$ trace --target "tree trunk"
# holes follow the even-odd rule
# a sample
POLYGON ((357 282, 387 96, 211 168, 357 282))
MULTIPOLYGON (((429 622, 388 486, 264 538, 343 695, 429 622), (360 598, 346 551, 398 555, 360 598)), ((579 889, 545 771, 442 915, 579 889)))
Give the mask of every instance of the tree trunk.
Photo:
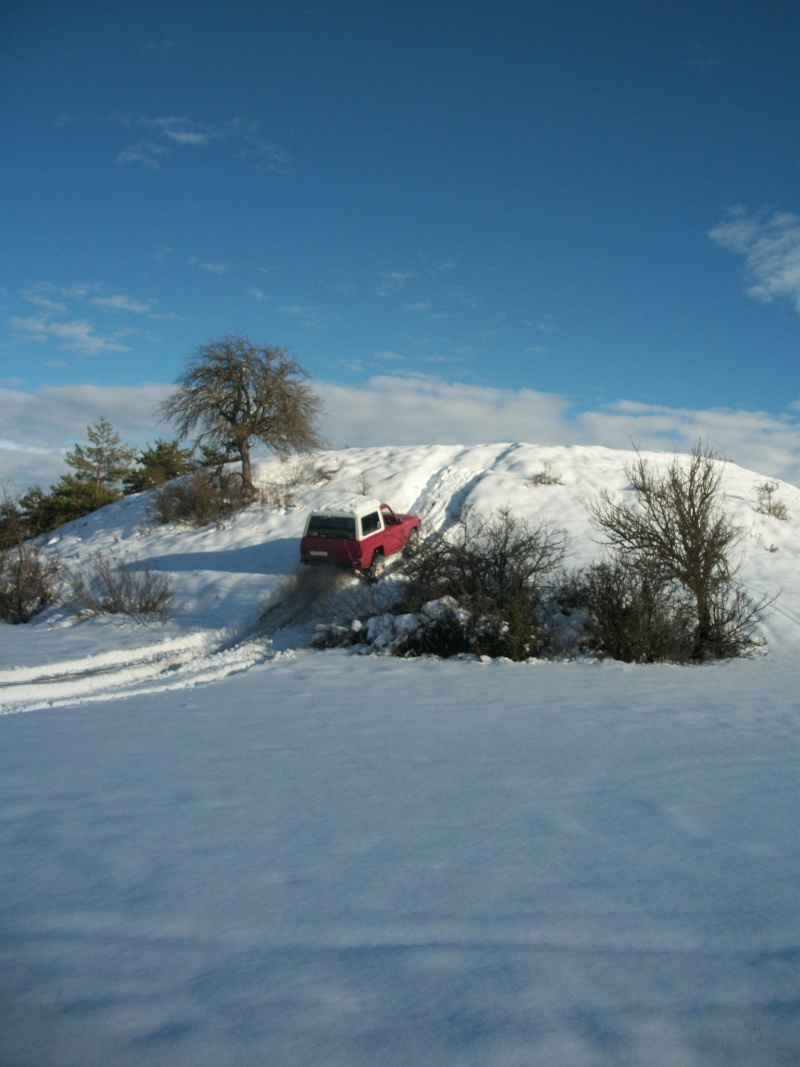
POLYGON ((254 489, 252 479, 252 475, 250 453, 249 441, 244 441, 239 445, 241 460, 241 467, 243 491, 248 494, 254 494, 254 489))
POLYGON ((702 594, 696 594, 697 626, 694 642, 693 659, 703 660, 712 650, 713 638, 713 626, 710 605, 707 597, 702 594))

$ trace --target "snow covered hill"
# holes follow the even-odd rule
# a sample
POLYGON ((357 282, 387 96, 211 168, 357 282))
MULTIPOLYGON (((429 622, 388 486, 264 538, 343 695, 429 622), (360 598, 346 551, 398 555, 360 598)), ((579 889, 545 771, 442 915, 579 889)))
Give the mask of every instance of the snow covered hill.
MULTIPOLYGON (((79 622, 59 608, 23 627, 0 626, 0 707, 0 732, 0 1064, 12 1066, 355 1064, 763 1065, 796 1064, 800 1038, 798 727, 800 723, 800 489, 778 483, 788 522, 755 512, 756 490, 769 476, 724 465, 725 509, 745 533, 741 578, 751 595, 781 594, 765 625, 768 649, 752 658, 700 667, 637 667, 600 660, 512 663, 414 661, 308 650, 320 592, 298 581, 298 541, 307 511, 335 495, 364 491, 421 516, 428 534, 453 522, 465 504, 486 515, 502 507, 569 532, 569 562, 581 566, 600 554, 583 503, 604 488, 625 494, 631 454, 602 449, 505 445, 345 449, 317 457, 331 479, 297 490, 290 509, 252 507, 215 528, 154 527, 144 493, 63 528, 47 547, 73 565, 100 551, 154 566, 174 579, 174 612, 168 624, 143 626, 113 617, 79 622), (560 484, 529 485, 544 469, 560 477, 560 484)), ((285 478, 281 464, 264 460, 257 470, 263 484, 285 478)))
MULTIPOLYGON (((153 525, 149 492, 129 498, 65 527, 51 538, 47 551, 58 553, 69 567, 81 564, 98 551, 127 562, 145 563, 171 576, 175 593, 171 623, 147 627, 109 619, 77 623, 65 608, 51 612, 25 627, 3 627, 0 684, 14 687, 3 701, 4 710, 40 706, 113 690, 119 693, 147 678, 169 675, 167 684, 224 675, 270 655, 307 644, 315 618, 313 611, 278 614, 256 642, 244 642, 266 611, 296 604, 291 595, 300 571, 298 543, 308 511, 332 499, 364 490, 402 510, 420 514, 426 536, 454 522, 466 505, 487 517, 505 506, 536 524, 545 521, 570 535, 568 562, 580 567, 601 555, 596 533, 591 529, 585 503, 605 488, 622 495, 629 489, 624 470, 634 456, 600 447, 540 447, 524 444, 353 449, 319 454, 315 463, 331 477, 322 484, 293 491, 293 507, 271 509, 257 504, 220 524, 198 529, 153 525), (545 471, 559 479, 561 484, 529 485, 530 478, 545 471), (288 627, 289 621, 308 625, 288 627)), ((797 647, 800 631, 800 489, 780 482, 775 496, 787 506, 790 518, 786 523, 754 511, 757 487, 770 479, 727 463, 724 472, 725 506, 731 520, 744 530, 742 580, 754 598, 780 593, 775 609, 766 626, 772 650, 797 647)), ((264 460, 255 470, 261 485, 286 482, 295 464, 264 460)), ((667 463, 670 455, 642 453, 655 464, 667 463)))

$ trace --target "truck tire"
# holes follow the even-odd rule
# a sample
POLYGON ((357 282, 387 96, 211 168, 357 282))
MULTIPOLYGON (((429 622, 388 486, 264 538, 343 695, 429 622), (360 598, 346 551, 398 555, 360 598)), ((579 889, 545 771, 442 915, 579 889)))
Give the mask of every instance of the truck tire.
POLYGON ((419 532, 417 528, 413 528, 410 533, 403 554, 406 556, 413 556, 419 551, 419 532))
POLYGON ((373 557, 372 562, 367 571, 367 577, 369 581, 376 581, 381 578, 385 571, 386 563, 384 553, 376 551, 373 557))

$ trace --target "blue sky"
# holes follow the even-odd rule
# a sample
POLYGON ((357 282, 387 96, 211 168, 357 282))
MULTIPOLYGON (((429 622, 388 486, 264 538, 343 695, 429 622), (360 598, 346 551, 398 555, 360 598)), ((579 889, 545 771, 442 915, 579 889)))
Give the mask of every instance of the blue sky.
POLYGON ((772 461, 778 475, 800 478, 800 167, 800 7, 789 0, 706 2, 409 2, 113 3, 32 2, 0 14, 3 227, 0 250, 0 476, 47 477, 86 424, 105 413, 135 442, 166 434, 151 409, 198 343, 232 332, 288 348, 318 382, 330 410, 325 427, 332 444, 505 439, 680 445, 689 434, 707 432, 741 462, 772 461))

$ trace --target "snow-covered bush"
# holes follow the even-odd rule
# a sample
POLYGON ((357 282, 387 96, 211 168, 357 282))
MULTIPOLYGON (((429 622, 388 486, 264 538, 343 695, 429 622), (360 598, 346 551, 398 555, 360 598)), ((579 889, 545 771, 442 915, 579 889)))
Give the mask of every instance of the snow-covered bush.
POLYGON ((547 460, 539 471, 534 472, 526 481, 526 485, 530 487, 562 485, 562 478, 559 472, 554 469, 551 461, 547 460))
POLYGON ((333 477, 333 473, 316 463, 313 458, 307 456, 288 464, 282 464, 279 478, 265 483, 257 491, 261 503, 268 507, 285 509, 294 506, 297 493, 300 489, 327 484, 333 477))

